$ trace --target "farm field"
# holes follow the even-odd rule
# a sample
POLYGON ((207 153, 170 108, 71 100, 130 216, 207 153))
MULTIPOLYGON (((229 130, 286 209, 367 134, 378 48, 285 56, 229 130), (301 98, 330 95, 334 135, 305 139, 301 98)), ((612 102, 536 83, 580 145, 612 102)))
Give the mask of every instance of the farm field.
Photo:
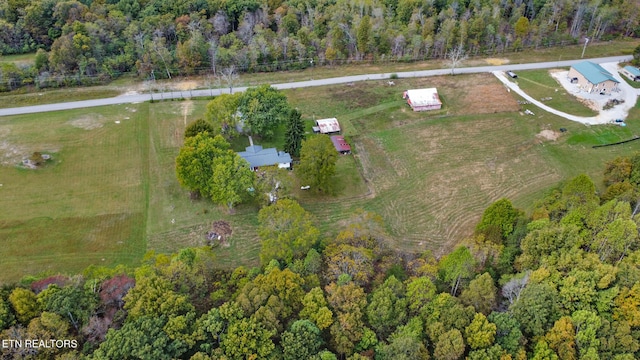
POLYGON ((148 103, 128 106, 115 106, 98 109, 48 113, 36 116, 20 116, 0 118, 0 220, 1 255, 3 267, 0 282, 17 280, 24 275, 45 272, 78 272, 90 264, 111 265, 138 261, 146 249, 145 232, 148 173, 148 103), (42 169, 32 170, 15 166, 24 157, 36 151, 52 155, 52 161, 42 169))
MULTIPOLYGON (((441 255, 470 234, 485 207, 501 197, 508 197, 521 208, 563 180, 587 172, 600 186, 603 163, 617 156, 640 150, 640 142, 593 150, 592 145, 631 138, 640 131, 640 124, 632 120, 625 129, 614 125, 587 127, 538 111, 535 116, 524 115, 516 101, 491 74, 475 74, 416 79, 399 79, 393 87, 383 81, 286 91, 291 104, 301 110, 310 127, 314 118, 338 117, 356 153, 338 158, 338 195, 327 198, 300 191, 293 192, 303 206, 315 216, 324 234, 332 237, 358 208, 381 214, 396 247, 406 251, 432 250, 441 255), (444 103, 443 110, 414 114, 400 97, 403 89, 436 86, 444 103)), ((186 246, 204 245, 204 235, 213 220, 226 220, 234 231, 227 246, 214 249, 221 266, 258 265, 257 205, 240 205, 233 215, 205 200, 192 201, 175 179, 174 160, 182 143, 185 125, 203 115, 206 102, 186 100, 0 118, 0 158, 5 159, 10 152, 50 151, 55 161, 40 171, 22 169, 6 164, 0 173, 0 208, 12 210, 0 212, 0 253, 4 266, 0 282, 19 280, 22 275, 44 272, 76 272, 90 264, 135 264, 145 251, 172 252, 186 246)), ((240 138, 232 144, 237 151, 246 146, 240 138)), ((640 112, 636 106, 629 119, 639 119, 640 112)), ((21 160, 15 156, 9 163, 21 160)))

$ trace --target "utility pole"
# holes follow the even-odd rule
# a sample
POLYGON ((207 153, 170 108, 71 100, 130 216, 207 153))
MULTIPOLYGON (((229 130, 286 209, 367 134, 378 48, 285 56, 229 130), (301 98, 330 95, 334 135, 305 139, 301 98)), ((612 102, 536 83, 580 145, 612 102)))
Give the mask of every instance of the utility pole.
POLYGON ((585 42, 582 53, 581 58, 585 57, 584 56, 585 51, 588 43, 589 42, 589 38, 585 37, 585 42))

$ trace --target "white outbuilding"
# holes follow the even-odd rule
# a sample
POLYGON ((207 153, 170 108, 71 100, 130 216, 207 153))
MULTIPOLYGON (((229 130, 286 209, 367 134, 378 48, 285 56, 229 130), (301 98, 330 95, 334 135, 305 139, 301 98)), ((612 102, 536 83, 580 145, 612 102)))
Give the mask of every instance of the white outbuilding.
POLYGON ((442 103, 439 98, 439 96, 436 88, 427 88, 423 89, 418 89, 406 90, 403 95, 403 97, 411 107, 415 111, 419 111, 436 110, 441 109, 442 103))

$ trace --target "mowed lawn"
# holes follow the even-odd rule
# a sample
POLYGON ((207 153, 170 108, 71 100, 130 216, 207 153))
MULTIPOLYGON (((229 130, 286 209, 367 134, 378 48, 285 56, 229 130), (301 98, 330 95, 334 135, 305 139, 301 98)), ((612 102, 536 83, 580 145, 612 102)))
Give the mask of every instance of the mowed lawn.
MULTIPOLYGON (((338 158, 335 196, 323 196, 299 190, 293 192, 304 207, 314 215, 326 238, 334 236, 356 210, 363 209, 381 214, 395 247, 405 251, 431 250, 442 255, 470 234, 485 208, 493 201, 506 196, 524 210, 552 187, 573 176, 587 172, 601 188, 603 164, 610 159, 640 150, 640 142, 593 150, 592 145, 628 139, 640 132, 640 124, 630 120, 626 128, 611 125, 586 127, 537 110, 535 116, 524 115, 515 99, 490 73, 415 79, 397 79, 395 87, 380 81, 286 91, 291 104, 301 110, 308 129, 315 118, 338 117, 355 154, 338 158), (403 89, 437 86, 444 105, 441 111, 414 113, 400 97, 403 89), (559 137, 550 141, 549 134, 559 137)), ((220 266, 259 265, 260 240, 257 234, 257 204, 241 205, 231 214, 206 199, 192 200, 175 178, 175 158, 183 141, 184 126, 203 115, 207 100, 186 100, 91 109, 27 116, 0 118, 0 151, 5 155, 16 149, 24 153, 37 150, 51 151, 55 161, 44 169, 34 171, 8 166, 0 167, 0 233, 3 270, 0 282, 20 279, 25 274, 76 272, 90 264, 135 264, 146 250, 171 253, 186 246, 202 246, 213 221, 226 220, 234 230, 228 245, 215 248, 220 266)), ((638 119, 640 112, 636 107, 629 118, 638 119)), ((245 142, 239 138, 233 145, 239 149, 245 142)))
POLYGON ((541 69, 539 70, 534 70, 518 71, 518 79, 510 79, 517 83, 521 89, 534 98, 542 101, 547 105, 555 109, 574 115, 587 117, 596 116, 597 112, 588 107, 562 87, 555 78, 552 77, 551 73, 561 71, 568 71, 568 69, 541 69))
POLYGON ((471 235, 484 210, 490 203, 503 197, 511 199, 517 206, 529 211, 532 202, 561 181, 582 173, 588 173, 600 187, 604 163, 612 158, 640 150, 640 142, 607 148, 591 149, 592 145, 632 138, 640 129, 640 124, 630 121, 628 127, 608 126, 589 127, 562 119, 539 110, 534 117, 523 114, 514 97, 489 74, 396 80, 396 86, 390 88, 382 80, 379 84, 363 83, 350 87, 343 85, 327 88, 304 89, 289 93, 290 99, 310 117, 329 117, 317 115, 323 108, 342 121, 355 147, 359 167, 350 171, 362 171, 371 193, 344 194, 334 199, 302 198, 303 205, 316 215, 325 231, 335 234, 335 224, 344 224, 352 212, 359 208, 376 212, 382 216, 398 248, 407 251, 433 250, 437 254, 445 254, 458 242, 471 235), (435 112, 413 113, 399 97, 405 89, 437 86, 444 105, 443 109, 435 112), (557 140, 545 139, 544 134, 558 136, 557 140), (561 133, 559 128, 566 128, 567 132, 561 133))
POLYGON ((79 272, 90 264, 104 265, 129 264, 138 262, 146 249, 145 232, 148 173, 148 104, 139 104, 0 118, 0 208, 0 255, 2 265, 0 283, 18 280, 24 275, 64 272, 79 272), (15 166, 24 156, 28 156, 36 150, 52 155, 53 160, 42 169, 32 170, 15 166))

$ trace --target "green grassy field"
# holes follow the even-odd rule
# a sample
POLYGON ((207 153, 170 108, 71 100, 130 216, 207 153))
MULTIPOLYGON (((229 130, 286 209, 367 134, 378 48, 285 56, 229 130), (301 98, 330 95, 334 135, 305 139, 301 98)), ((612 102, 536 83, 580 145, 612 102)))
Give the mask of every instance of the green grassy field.
POLYGON ((88 88, 42 89, 37 92, 29 92, 28 89, 19 89, 9 93, 0 93, 0 108, 28 106, 56 103, 71 101, 78 101, 114 97, 121 94, 123 91, 101 87, 88 88))
POLYGON ((136 262, 146 250, 145 237, 145 225, 147 217, 148 149, 148 104, 117 106, 94 109, 0 118, 0 159, 3 163, 0 174, 0 237, 2 244, 0 251, 3 266, 0 281, 18 280, 22 275, 63 271, 76 272, 91 264, 111 265, 136 262), (42 169, 34 170, 17 167, 22 157, 28 157, 34 150, 51 154, 53 159, 42 169))
POLYGON ((0 63, 9 63, 24 64, 28 64, 30 65, 34 63, 35 59, 35 53, 27 53, 29 54, 9 55, 0 55, 0 63))
MULTIPOLYGON (((550 75, 550 71, 557 71, 558 69, 544 69, 540 70, 535 70, 519 71, 517 82, 520 88, 535 99, 552 98, 549 100, 543 101, 546 105, 569 114, 588 117, 597 115, 597 113, 586 106, 579 101, 574 96, 570 94, 550 75)), ((569 69, 560 69, 567 72, 569 69)))
MULTIPOLYGON (((291 104, 301 110, 308 128, 315 118, 338 117, 355 153, 338 159, 337 196, 325 197, 298 190, 293 195, 312 213, 326 236, 334 236, 358 208, 380 213, 397 248, 407 251, 432 250, 441 255, 471 233, 486 206, 504 196, 525 210, 549 188, 572 176, 587 172, 601 187, 603 163, 614 157, 640 150, 640 142, 593 150, 592 145, 628 139, 640 132, 640 123, 630 120, 626 128, 611 125, 586 127, 537 110, 536 116, 523 115, 515 99, 490 73, 414 79, 398 79, 393 87, 381 81, 286 91, 291 104), (413 113, 400 97, 403 89, 437 86, 444 105, 442 111, 413 113), (544 134, 558 136, 557 140, 545 139, 544 134)), ((204 245, 204 235, 214 220, 227 220, 234 230, 227 247, 216 248, 218 262, 223 266, 258 265, 257 205, 242 205, 232 215, 207 200, 192 200, 176 181, 174 163, 187 124, 203 115, 206 101, 171 101, 0 118, 0 160, 14 164, 35 150, 53 154, 54 161, 44 169, 28 170, 5 164, 0 173, 0 209, 0 233, 3 266, 0 282, 17 280, 25 274, 75 272, 90 264, 135 264, 146 250, 172 252, 186 246, 204 245)), ((640 111, 636 106, 628 118, 639 119, 640 111)), ((233 146, 243 148, 245 139, 238 139, 233 146)))

